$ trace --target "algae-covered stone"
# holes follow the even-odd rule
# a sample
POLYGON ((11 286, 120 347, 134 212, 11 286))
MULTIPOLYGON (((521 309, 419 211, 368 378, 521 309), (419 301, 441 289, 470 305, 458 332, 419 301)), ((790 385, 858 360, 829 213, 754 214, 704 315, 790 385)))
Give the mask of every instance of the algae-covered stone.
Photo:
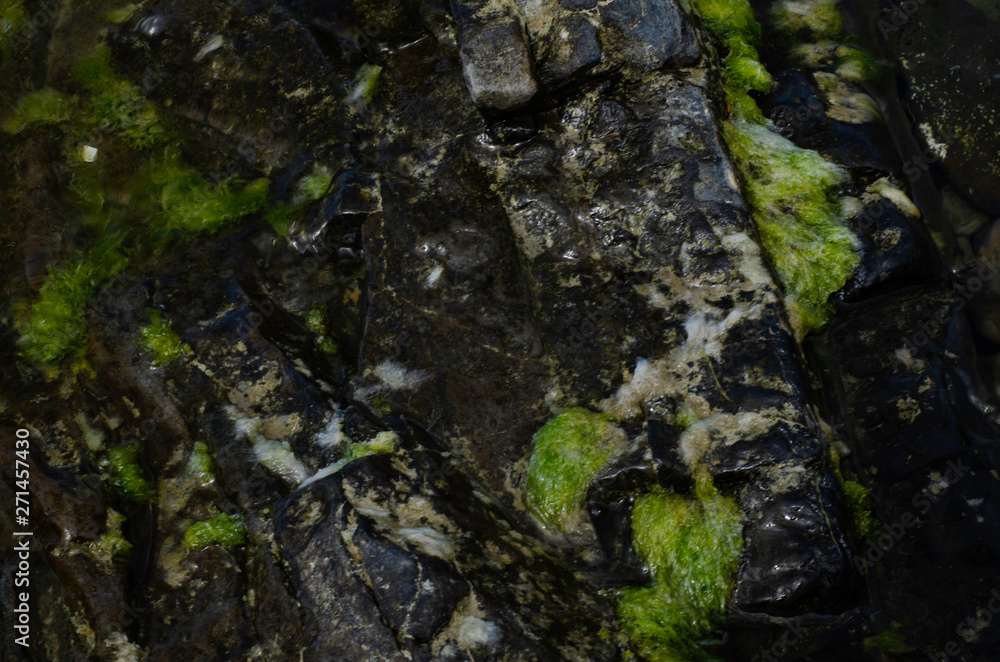
POLYGON ((183 342, 177 332, 173 330, 169 323, 163 319, 161 311, 151 308, 148 313, 151 324, 139 328, 144 345, 154 356, 153 365, 164 365, 181 356, 192 353, 191 346, 183 342))
POLYGON ((195 549, 215 544, 230 547, 242 545, 246 540, 246 527, 243 517, 239 515, 218 514, 205 521, 191 524, 184 535, 184 545, 189 549, 195 549))
POLYGON ((636 551, 650 569, 654 579, 652 586, 625 589, 622 593, 618 609, 623 628, 646 659, 656 662, 715 659, 701 646, 721 624, 734 583, 736 569, 742 553, 742 515, 734 500, 719 495, 709 484, 700 483, 696 497, 661 491, 637 497, 632 514, 632 529, 636 551))
POLYGON ((604 465, 622 448, 625 434, 605 415, 581 409, 570 409, 549 420, 536 434, 528 471, 526 500, 528 505, 544 524, 560 533, 571 533, 579 530, 587 520, 583 508, 584 500, 591 481, 604 465))

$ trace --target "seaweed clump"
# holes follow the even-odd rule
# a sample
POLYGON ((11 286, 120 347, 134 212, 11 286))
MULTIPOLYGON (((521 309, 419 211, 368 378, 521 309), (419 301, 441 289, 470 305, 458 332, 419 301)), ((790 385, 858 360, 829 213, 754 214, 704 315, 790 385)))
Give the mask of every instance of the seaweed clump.
MULTIPOLYGON (((814 151, 801 148, 772 130, 749 91, 766 92, 774 84, 758 57, 761 29, 747 0, 695 0, 695 8, 726 51, 722 78, 730 115, 723 132, 735 164, 742 175, 748 199, 767 256, 783 286, 791 324, 800 340, 809 332, 821 328, 834 312, 829 296, 844 286, 860 262, 858 240, 845 225, 846 211, 840 193, 847 174, 814 151)), ((798 11, 798 4, 787 2, 778 22, 790 30, 800 25, 823 34, 840 32, 839 14, 832 8, 836 20, 825 14, 814 19, 798 11)))
POLYGON ((697 662, 715 659, 705 648, 717 642, 711 638, 721 625, 743 547, 742 530, 742 515, 735 501, 719 494, 706 476, 699 481, 695 496, 683 496, 667 491, 652 492, 636 498, 632 514, 633 547, 653 575, 651 586, 623 588, 620 598, 618 612, 623 629, 644 658, 653 662, 697 662))

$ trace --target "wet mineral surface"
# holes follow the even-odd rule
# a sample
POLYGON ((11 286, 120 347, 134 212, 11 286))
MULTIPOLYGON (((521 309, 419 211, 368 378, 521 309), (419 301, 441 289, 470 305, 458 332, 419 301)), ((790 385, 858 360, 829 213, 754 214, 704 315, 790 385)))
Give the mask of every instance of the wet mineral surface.
POLYGON ((995 53, 1000 23, 993 4, 930 0, 912 7, 819 0, 621 0, 141 3, 0 1, 2 196, 0 359, 3 628, 15 632, 14 502, 18 484, 14 430, 28 430, 32 542, 30 648, 4 638, 4 660, 505 660, 996 660, 1000 640, 1000 427, 997 415, 1000 336, 996 57, 977 57, 964 43, 995 53))

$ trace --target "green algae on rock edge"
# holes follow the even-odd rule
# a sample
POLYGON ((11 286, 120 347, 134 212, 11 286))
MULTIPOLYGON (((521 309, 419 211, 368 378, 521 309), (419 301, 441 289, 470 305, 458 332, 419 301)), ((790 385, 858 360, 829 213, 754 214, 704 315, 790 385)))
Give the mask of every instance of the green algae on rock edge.
POLYGON ((124 496, 139 503, 147 503, 152 500, 155 490, 140 463, 141 447, 140 443, 130 443, 110 449, 107 453, 107 459, 110 465, 112 482, 124 496))
POLYGON ((152 363, 155 366, 164 365, 181 356, 192 353, 190 345, 181 341, 180 336, 173 329, 168 322, 163 319, 162 314, 158 309, 149 309, 148 314, 151 324, 139 328, 143 344, 154 356, 152 363))
POLYGON ((247 531, 243 516, 239 515, 218 514, 205 521, 192 523, 184 533, 184 545, 188 550, 199 549, 211 545, 220 545, 226 547, 235 547, 245 544, 247 531))
POLYGON ((24 96, 4 126, 8 132, 17 133, 29 127, 42 126, 63 135, 66 144, 76 144, 93 135, 119 138, 140 166, 129 186, 135 190, 128 202, 115 202, 105 189, 104 166, 67 157, 72 204, 83 222, 100 235, 92 247, 80 249, 69 261, 51 266, 47 281, 34 301, 23 301, 15 305, 16 326, 20 335, 21 356, 37 366, 48 368, 70 355, 82 362, 86 337, 85 309, 101 284, 121 271, 128 263, 123 253, 154 252, 179 235, 213 232, 266 206, 268 182, 262 178, 242 188, 238 182, 209 183, 202 174, 185 163, 176 145, 177 137, 163 124, 157 107, 143 97, 139 87, 117 75, 111 67, 109 49, 102 44, 76 62, 74 77, 87 94, 80 98, 47 88, 24 96), (139 245, 124 251, 122 243, 128 237, 139 245))
POLYGON ((585 522, 583 503, 590 483, 599 470, 613 457, 623 444, 624 434, 607 415, 579 408, 564 411, 548 421, 535 435, 528 467, 526 494, 527 505, 546 526, 561 533, 571 533, 585 522))
POLYGON ((645 587, 623 589, 619 605, 619 616, 623 629, 643 655, 652 662, 710 660, 714 658, 703 649, 722 622, 743 548, 741 512, 733 499, 719 495, 707 478, 703 476, 699 481, 695 496, 683 496, 667 491, 658 491, 641 496, 636 500, 632 514, 633 541, 636 552, 653 574, 653 583, 645 587))
POLYGON ((828 297, 845 285, 860 262, 857 239, 846 226, 839 192, 847 174, 814 151, 800 148, 768 128, 768 123, 747 90, 766 91, 770 77, 760 65, 755 48, 761 31, 747 0, 697 0, 694 5, 710 29, 729 51, 726 57, 732 63, 723 69, 723 85, 730 107, 731 117, 724 127, 724 137, 735 164, 743 176, 748 201, 766 253, 785 290, 790 319, 798 339, 823 326, 833 313, 828 297))

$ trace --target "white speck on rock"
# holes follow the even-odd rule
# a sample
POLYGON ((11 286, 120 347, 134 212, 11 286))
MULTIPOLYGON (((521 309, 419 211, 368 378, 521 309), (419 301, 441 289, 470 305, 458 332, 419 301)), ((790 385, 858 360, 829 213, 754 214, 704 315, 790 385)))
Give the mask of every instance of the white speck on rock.
POLYGON ((457 636, 459 645, 464 648, 471 648, 477 646, 496 646, 502 637, 502 633, 500 629, 495 623, 469 615, 459 625, 457 636))

